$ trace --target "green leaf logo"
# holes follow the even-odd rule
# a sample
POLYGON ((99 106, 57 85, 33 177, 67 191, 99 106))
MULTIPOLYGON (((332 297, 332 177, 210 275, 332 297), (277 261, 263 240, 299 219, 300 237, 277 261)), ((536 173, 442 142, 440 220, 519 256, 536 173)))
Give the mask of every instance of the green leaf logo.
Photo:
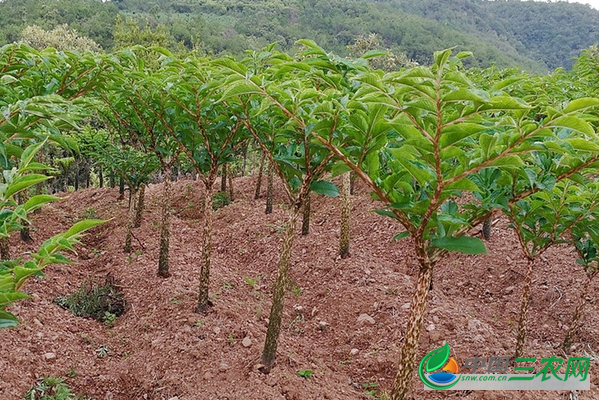
POLYGON ((428 358, 426 364, 426 371, 429 372, 433 371, 439 368, 447 362, 449 355, 449 346, 447 342, 445 345, 439 348, 434 350, 428 354, 425 358, 428 358))

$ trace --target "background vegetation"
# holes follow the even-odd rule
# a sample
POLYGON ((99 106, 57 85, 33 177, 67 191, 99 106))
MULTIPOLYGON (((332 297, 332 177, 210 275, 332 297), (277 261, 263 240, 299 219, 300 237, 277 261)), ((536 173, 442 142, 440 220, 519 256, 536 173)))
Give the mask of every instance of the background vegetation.
POLYGON ((501 1, 467 0, 256 0, 123 0, 102 3, 98 0, 43 1, 35 0, 7 0, 0 3, 0 45, 19 40, 24 29, 35 24, 48 31, 63 24, 92 39, 107 51, 113 49, 127 19, 133 19, 142 30, 147 27, 166 31, 169 49, 196 49, 207 54, 240 56, 248 49, 258 49, 276 41, 284 51, 291 51, 297 39, 306 38, 314 40, 328 50, 344 56, 357 38, 373 33, 379 36, 383 45, 398 54, 404 54, 423 65, 432 63, 431 55, 437 50, 454 46, 474 52, 474 57, 465 61, 466 66, 487 66, 492 62, 501 67, 519 65, 530 72, 545 72, 560 67, 569 69, 580 50, 598 42, 598 12, 586 5, 563 2, 551 3, 509 0, 501 1), (118 14, 124 19, 118 24, 118 14))

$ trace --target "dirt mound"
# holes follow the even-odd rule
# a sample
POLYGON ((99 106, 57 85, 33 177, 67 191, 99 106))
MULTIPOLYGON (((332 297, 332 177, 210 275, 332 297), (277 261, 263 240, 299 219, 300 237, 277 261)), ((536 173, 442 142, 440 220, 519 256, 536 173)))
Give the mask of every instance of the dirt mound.
MULTIPOLYGON (((262 348, 271 301, 271 293, 286 208, 280 185, 276 185, 274 213, 264 215, 264 199, 253 200, 255 177, 235 178, 235 202, 215 211, 211 292, 214 305, 206 316, 194 313, 200 269, 201 216, 199 199, 203 189, 200 181, 184 180, 174 183, 172 207, 170 279, 157 277, 161 185, 149 185, 142 227, 134 230, 133 253, 122 253, 128 199, 118 200, 118 189, 89 189, 70 194, 33 216, 32 243, 21 243, 17 236, 10 239, 14 255, 35 249, 42 241, 84 217, 111 219, 84 238, 72 265, 48 267, 46 278, 29 281, 25 288, 32 298, 10 307, 23 323, 18 328, 2 331, 0 399, 20 399, 38 376, 64 376, 75 392, 99 399, 129 400, 134 399, 366 399, 390 391, 414 283, 416 263, 409 238, 392 243, 391 238, 403 229, 395 222, 370 211, 378 206, 361 187, 353 197, 350 258, 340 259, 336 256, 339 231, 339 199, 313 195, 311 234, 297 237, 293 251, 290 288, 287 298, 276 367, 267 377, 255 370, 262 348), (66 296, 91 277, 103 277, 110 273, 118 280, 130 309, 116 320, 113 326, 77 317, 52 302, 58 296, 66 296)), ((494 226, 488 254, 473 256, 452 255, 436 268, 420 348, 420 356, 448 341, 459 364, 475 356, 513 355, 524 264, 515 237, 507 228, 508 222, 501 219, 494 226)), ((536 357, 563 356, 559 349, 585 277, 570 249, 557 247, 536 268, 526 353, 536 357)), ((578 393, 580 399, 598 398, 598 288, 595 282, 582 327, 572 352, 576 355, 592 357, 592 391, 578 393)), ((564 399, 560 392, 517 392, 425 393, 415 373, 413 392, 415 398, 526 399, 564 399)))

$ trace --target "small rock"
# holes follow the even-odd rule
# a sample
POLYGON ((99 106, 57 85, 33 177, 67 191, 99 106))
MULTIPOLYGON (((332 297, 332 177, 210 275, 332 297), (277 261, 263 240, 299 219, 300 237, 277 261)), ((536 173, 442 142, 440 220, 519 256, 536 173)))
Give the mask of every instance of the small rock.
POLYGON ((175 396, 168 399, 169 400, 179 400, 179 397, 177 396, 175 396))
POLYGON ((435 330, 436 328, 435 324, 432 323, 430 324, 426 327, 426 329, 429 333, 430 332, 435 330))
POLYGON ((441 332, 436 330, 437 331, 433 331, 429 332, 430 341, 433 343, 435 343, 439 342, 442 338, 442 334, 441 332))
POLYGON ((217 336, 220 332, 220 328, 219 327, 215 327, 213 330, 213 331, 217 336))
POLYGON ((252 344, 252 343, 251 339, 247 336, 242 340, 242 346, 246 348, 250 347, 252 344))
POLYGON ((358 318, 357 317, 357 322, 362 325, 368 324, 373 325, 375 324, 375 320, 370 316, 367 314, 360 314, 358 318))
POLYGON ((475 336, 474 339, 475 342, 483 342, 485 340, 483 336, 479 334, 475 336))
POLYGON ((317 330, 322 332, 328 329, 328 323, 325 321, 322 320, 318 322, 317 326, 317 330))
POLYGON ((228 370, 229 369, 229 365, 225 363, 221 363, 219 366, 219 370, 220 372, 224 372, 228 370))
POLYGON ((44 359, 47 361, 52 361, 56 359, 56 354, 54 353, 49 352, 44 354, 44 359))
POLYGON ((351 348, 350 355, 353 356, 354 356, 358 354, 359 352, 359 350, 355 348, 353 348, 352 350, 351 348))
POLYGON ((468 322, 468 330, 471 332, 479 331, 480 330, 482 325, 480 320, 475 319, 470 319, 468 322))
POLYGON ((408 310, 410 308, 411 304, 410 303, 406 303, 402 305, 401 308, 405 310, 408 310))
POLYGON ((433 318, 432 318, 434 323, 439 323, 439 317, 437 316, 433 316, 433 318))
POLYGON ((211 380, 213 378, 213 374, 207 371, 204 375, 204 379, 209 380, 211 380))
POLYGON ((504 292, 507 294, 509 294, 513 292, 515 288, 515 286, 510 286, 506 288, 505 287, 504 292))

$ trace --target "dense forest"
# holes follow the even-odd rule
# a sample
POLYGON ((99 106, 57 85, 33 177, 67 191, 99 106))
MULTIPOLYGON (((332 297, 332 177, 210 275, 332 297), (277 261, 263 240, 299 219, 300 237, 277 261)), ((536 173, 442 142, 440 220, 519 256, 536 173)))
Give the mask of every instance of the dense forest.
POLYGON ((598 42, 598 12, 586 5, 565 3, 469 0, 328 0, 324 1, 276 0, 124 0, 109 2, 94 0, 45 1, 31 0, 6 0, 0 3, 0 44, 18 41, 27 26, 37 25, 46 30, 64 24, 95 41, 106 50, 113 50, 117 16, 137 22, 142 28, 147 24, 152 29, 160 28, 167 32, 170 49, 195 49, 207 54, 241 56, 246 49, 258 49, 276 41, 283 51, 290 51, 299 38, 311 38, 328 50, 343 55, 348 54, 350 46, 359 38, 377 33, 380 46, 422 64, 431 64, 431 55, 435 50, 457 46, 458 50, 469 50, 475 54, 466 66, 488 66, 491 62, 501 67, 518 65, 532 72, 545 72, 560 67, 569 69, 580 50, 598 42))

